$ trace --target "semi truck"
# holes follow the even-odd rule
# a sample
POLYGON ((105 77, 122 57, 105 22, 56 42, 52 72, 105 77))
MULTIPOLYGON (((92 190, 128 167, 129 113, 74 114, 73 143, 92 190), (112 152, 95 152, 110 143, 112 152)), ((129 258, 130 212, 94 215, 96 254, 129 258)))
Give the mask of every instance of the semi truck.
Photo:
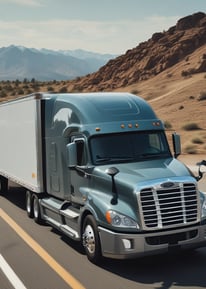
MULTIPOLYGON (((89 260, 97 264, 104 257, 123 259, 162 253, 177 249, 191 249, 206 246, 206 195, 198 190, 197 182, 202 176, 201 169, 197 177, 183 164, 177 158, 180 153, 180 136, 176 133, 172 134, 173 143, 172 150, 167 139, 163 122, 158 118, 149 104, 141 97, 128 93, 103 92, 99 93, 68 93, 64 94, 36 93, 0 104, 0 188, 1 194, 6 194, 10 180, 25 189, 25 206, 27 215, 38 223, 46 222, 71 238, 81 243, 89 260)), ((204 160, 202 165, 206 164, 204 160)))

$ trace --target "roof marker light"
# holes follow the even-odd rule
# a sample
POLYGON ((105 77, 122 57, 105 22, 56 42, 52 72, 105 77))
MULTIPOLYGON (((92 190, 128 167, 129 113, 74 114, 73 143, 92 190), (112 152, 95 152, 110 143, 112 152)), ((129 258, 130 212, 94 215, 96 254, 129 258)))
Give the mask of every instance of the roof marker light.
POLYGON ((153 122, 153 126, 160 126, 160 122, 158 120, 157 122, 153 122))

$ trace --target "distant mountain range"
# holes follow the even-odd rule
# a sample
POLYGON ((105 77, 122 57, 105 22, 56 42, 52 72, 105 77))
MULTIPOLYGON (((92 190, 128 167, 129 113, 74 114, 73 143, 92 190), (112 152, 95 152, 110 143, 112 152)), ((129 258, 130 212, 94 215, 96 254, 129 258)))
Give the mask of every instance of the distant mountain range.
POLYGON ((110 60, 116 57, 118 55, 95 53, 79 49, 75 50, 61 50, 57 51, 46 49, 27 48, 22 46, 11 45, 11 46, 0 48, 0 81, 5 80, 15 80, 17 79, 21 81, 25 79, 29 80, 34 79, 39 81, 60 80, 69 80, 92 73, 96 71, 110 60))

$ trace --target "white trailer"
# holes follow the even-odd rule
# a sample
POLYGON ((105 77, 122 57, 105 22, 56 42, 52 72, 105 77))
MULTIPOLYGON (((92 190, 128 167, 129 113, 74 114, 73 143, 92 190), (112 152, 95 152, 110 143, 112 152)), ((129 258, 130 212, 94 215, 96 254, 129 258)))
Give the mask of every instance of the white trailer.
POLYGON ((37 96, 33 96, 10 101, 1 104, 0 107, 0 161, 0 175, 36 193, 43 191, 42 153, 41 126, 41 116, 40 101, 37 96))

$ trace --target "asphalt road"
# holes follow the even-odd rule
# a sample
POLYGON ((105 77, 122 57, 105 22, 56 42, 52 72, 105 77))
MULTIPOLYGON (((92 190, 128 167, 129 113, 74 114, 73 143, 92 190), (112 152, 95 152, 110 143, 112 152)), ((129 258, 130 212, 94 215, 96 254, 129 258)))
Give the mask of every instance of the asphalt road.
MULTIPOLYGON (((25 209, 25 192, 19 189, 11 188, 6 196, 0 196, 0 289, 66 289, 70 288, 79 289, 138 289, 153 288, 157 289, 204 288, 206 287, 206 248, 202 248, 195 251, 184 253, 163 255, 123 261, 105 259, 100 266, 96 266, 89 262, 84 254, 78 244, 69 240, 47 225, 36 225, 33 220, 27 217, 25 209)), ((206 190, 206 175, 200 183, 200 188, 206 190)))

